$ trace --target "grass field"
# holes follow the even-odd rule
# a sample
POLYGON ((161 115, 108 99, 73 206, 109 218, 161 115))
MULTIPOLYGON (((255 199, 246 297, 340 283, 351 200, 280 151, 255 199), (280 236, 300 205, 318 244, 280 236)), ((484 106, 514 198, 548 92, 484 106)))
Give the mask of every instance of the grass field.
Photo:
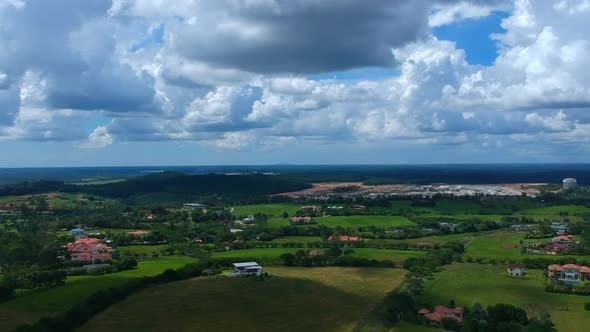
POLYGON ((277 238, 273 240, 273 242, 284 243, 289 242, 293 242, 304 243, 321 241, 322 239, 318 236, 287 236, 285 237, 277 238))
POLYGON ((507 276, 505 266, 454 263, 445 267, 445 271, 435 274, 434 280, 427 282, 425 293, 421 296, 434 304, 445 304, 452 299, 459 305, 470 306, 479 302, 485 306, 497 303, 508 303, 518 305, 524 308, 531 305, 546 305, 559 331, 581 332, 586 331, 590 320, 590 316, 583 308, 584 302, 590 302, 588 297, 584 296, 548 293, 544 291, 544 278, 541 270, 527 270, 527 276, 522 278, 512 278, 507 276))
POLYGON ((121 255, 127 254, 128 253, 133 255, 134 254, 141 254, 150 255, 155 252, 159 254, 160 252, 161 251, 166 249, 170 246, 168 245, 134 245, 130 246, 121 246, 117 247, 117 249, 121 255))
MULTIPOLYGON (((346 228, 356 228, 373 226, 387 228, 401 226, 415 225, 415 223, 408 219, 402 216, 360 215, 354 215, 352 216, 337 216, 319 217, 315 218, 316 223, 332 227, 340 226, 346 228)), ((281 226, 289 225, 290 221, 287 219, 279 219, 275 218, 270 221, 270 225, 278 227, 281 226)))
POLYGON ((535 255, 521 254, 519 243, 520 240, 535 242, 545 242, 550 241, 550 239, 536 240, 525 240, 524 237, 526 233, 518 232, 494 231, 483 236, 475 237, 468 243, 466 251, 466 257, 481 257, 497 259, 518 260, 526 258, 565 258, 570 257, 579 259, 582 258, 588 258, 588 256, 570 255, 535 255), (519 247, 513 248, 507 248, 502 246, 516 245, 519 247))
POLYGON ((241 278, 214 277, 210 278, 197 278, 150 288, 132 296, 98 315, 78 331, 83 332, 104 331, 115 329, 123 331, 195 331, 196 326, 200 331, 232 331, 239 330, 262 331, 351 331, 381 300, 386 293, 398 287, 403 280, 404 271, 396 269, 328 268, 268 268, 268 272, 276 277, 264 282, 241 278))
POLYGON ((258 213, 266 214, 270 218, 274 217, 277 218, 282 216, 283 212, 287 212, 289 216, 294 216, 299 209, 301 205, 297 204, 256 204, 254 205, 250 205, 236 206, 234 209, 233 214, 237 216, 246 215, 252 215, 258 213))
POLYGON ((139 261, 137 269, 99 276, 69 276, 65 285, 50 289, 24 295, 0 304, 0 331, 10 331, 20 324, 33 322, 43 316, 53 315, 66 310, 70 307, 84 300, 85 296, 99 290, 119 285, 133 278, 156 275, 169 268, 176 269, 196 260, 187 257, 167 256, 153 260, 139 261))
MULTIPOLYGON (((261 264, 276 265, 281 263, 279 256, 284 253, 294 253, 300 250, 308 250, 310 249, 292 248, 261 248, 257 249, 249 249, 233 250, 213 253, 211 257, 218 258, 256 258, 261 264)), ((357 248, 356 248, 354 248, 353 256, 370 259, 385 260, 389 260, 395 263, 399 264, 403 263, 406 259, 426 255, 427 252, 423 251, 398 250, 392 249, 357 248)))

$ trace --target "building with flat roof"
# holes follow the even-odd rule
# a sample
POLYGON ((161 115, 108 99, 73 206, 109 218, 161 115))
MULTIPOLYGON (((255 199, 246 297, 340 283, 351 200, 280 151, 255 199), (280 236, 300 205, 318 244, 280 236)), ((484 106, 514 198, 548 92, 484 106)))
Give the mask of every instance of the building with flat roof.
POLYGON ((231 275, 243 276, 254 275, 258 276, 262 275, 263 269, 262 265, 261 267, 257 262, 240 262, 236 263, 232 263, 235 269, 234 273, 231 275))

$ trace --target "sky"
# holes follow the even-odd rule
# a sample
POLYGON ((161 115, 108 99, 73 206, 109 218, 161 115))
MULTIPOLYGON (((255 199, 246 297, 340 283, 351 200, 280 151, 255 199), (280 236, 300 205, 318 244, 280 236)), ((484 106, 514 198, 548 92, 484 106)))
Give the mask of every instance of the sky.
POLYGON ((268 164, 282 163, 307 164, 506 163, 569 163, 590 162, 590 18, 590 0, 375 0, 370 2, 349 0, 0 0, 0 167, 268 164))

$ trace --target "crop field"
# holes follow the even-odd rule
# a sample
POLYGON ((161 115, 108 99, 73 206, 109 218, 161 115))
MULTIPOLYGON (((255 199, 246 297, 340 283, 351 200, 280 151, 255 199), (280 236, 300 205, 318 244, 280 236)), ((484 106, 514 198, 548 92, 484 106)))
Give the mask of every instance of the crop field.
POLYGON ((236 206, 234 209, 233 214, 237 216, 246 215, 252 215, 258 213, 266 214, 269 217, 281 217, 284 212, 287 212, 289 216, 294 216, 299 209, 301 205, 297 204, 256 204, 254 205, 250 205, 236 206))
MULTIPOLYGON (((281 263, 279 256, 284 253, 295 253, 299 250, 310 250, 307 248, 259 248, 255 249, 250 249, 232 250, 221 252, 216 252, 212 253, 212 257, 217 258, 251 258, 259 260, 259 263, 270 265, 277 265, 281 263)), ((428 253, 424 251, 398 250, 394 249, 355 248, 353 248, 354 252, 352 256, 370 259, 383 260, 389 260, 397 264, 401 264, 408 258, 420 257, 428 253)))
POLYGON ((398 287, 403 280, 404 271, 397 269, 327 268, 267 268, 274 277, 265 281, 257 281, 246 278, 209 277, 192 279, 150 288, 133 295, 122 302, 111 307, 91 320, 78 331, 83 332, 103 331, 114 328, 124 331, 194 331, 196 326, 202 331, 233 331, 251 327, 258 331, 352 331, 357 325, 388 292, 398 287))
POLYGON ((584 309, 582 305, 590 299, 584 296, 550 293, 544 291, 544 279, 542 270, 527 270, 527 276, 520 278, 514 278, 507 275, 505 266, 454 263, 445 267, 444 271, 434 275, 434 280, 428 281, 422 298, 434 304, 446 304, 452 299, 459 305, 471 307, 474 303, 480 303, 484 306, 499 303, 507 303, 520 306, 524 309, 541 306, 548 310, 559 331, 567 331, 578 332, 587 331, 588 324, 590 324, 590 316, 584 309))
POLYGON ((176 256, 167 256, 152 260, 140 261, 137 269, 124 271, 116 273, 96 276, 69 276, 65 285, 20 296, 12 300, 0 304, 0 331, 9 331, 21 324, 33 322, 43 316, 53 315, 66 310, 70 307, 84 300, 85 296, 99 290, 119 285, 133 278, 156 275, 169 268, 174 269, 195 261, 191 258, 176 256))

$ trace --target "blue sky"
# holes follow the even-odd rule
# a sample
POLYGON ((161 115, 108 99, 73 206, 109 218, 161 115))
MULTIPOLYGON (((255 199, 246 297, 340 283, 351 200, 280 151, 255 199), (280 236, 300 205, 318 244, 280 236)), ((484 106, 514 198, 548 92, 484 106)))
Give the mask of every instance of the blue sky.
POLYGON ((0 19, 6 31, 0 37, 0 130, 1 167, 36 166, 265 164, 282 163, 309 164, 547 162, 590 162, 590 75, 580 68, 590 67, 590 41, 584 31, 590 30, 590 10, 582 0, 555 1, 495 0, 491 1, 427 0, 384 2, 370 6, 354 0, 326 0, 311 6, 307 0, 278 3, 263 1, 177 1, 172 7, 155 0, 89 0, 84 2, 21 0, 0 3, 0 19))

